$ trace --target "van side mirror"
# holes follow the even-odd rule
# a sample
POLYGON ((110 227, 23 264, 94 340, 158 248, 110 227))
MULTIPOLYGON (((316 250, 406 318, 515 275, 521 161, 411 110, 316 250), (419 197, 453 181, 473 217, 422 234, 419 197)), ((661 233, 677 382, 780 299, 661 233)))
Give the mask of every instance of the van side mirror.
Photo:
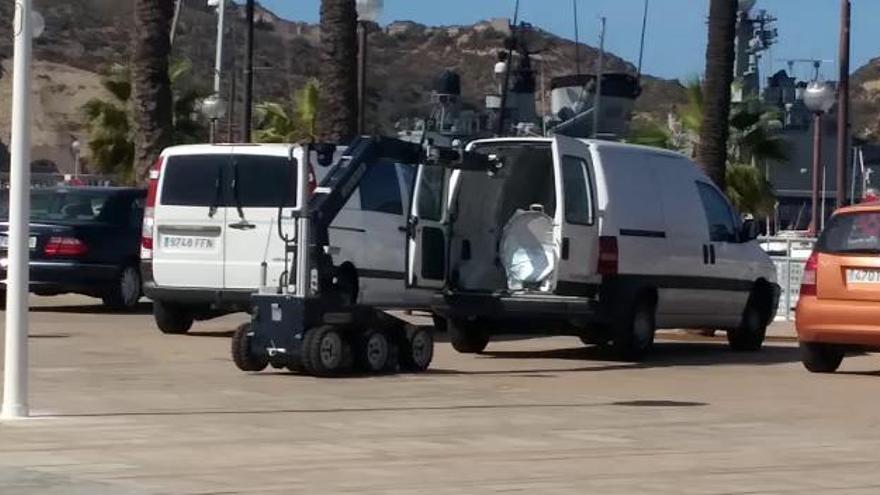
POLYGON ((758 238, 759 234, 758 223, 753 219, 748 219, 743 222, 741 229, 740 236, 741 242, 749 242, 758 238))

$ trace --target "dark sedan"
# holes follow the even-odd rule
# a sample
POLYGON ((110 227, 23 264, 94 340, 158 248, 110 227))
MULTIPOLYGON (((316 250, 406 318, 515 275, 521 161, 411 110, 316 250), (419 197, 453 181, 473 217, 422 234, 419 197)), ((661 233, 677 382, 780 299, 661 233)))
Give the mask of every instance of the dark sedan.
MULTIPOLYGON (((116 309, 133 309, 142 296, 141 278, 139 269, 140 237, 146 190, 131 188, 90 187, 64 187, 31 190, 30 253, 30 290, 33 294, 48 296, 66 293, 76 293, 101 298, 106 305, 116 309)), ((4 222, 0 224, 0 278, 6 280, 8 236, 7 211, 2 211, 4 222)))

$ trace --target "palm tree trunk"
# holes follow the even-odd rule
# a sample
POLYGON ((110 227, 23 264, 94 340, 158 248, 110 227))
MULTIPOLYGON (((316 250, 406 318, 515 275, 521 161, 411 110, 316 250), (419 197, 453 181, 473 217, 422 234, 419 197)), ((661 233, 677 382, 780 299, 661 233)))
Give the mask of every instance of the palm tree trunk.
POLYGON ((135 0, 132 60, 132 100, 134 107, 135 149, 135 179, 142 182, 146 179, 152 164, 164 148, 172 144, 173 132, 173 109, 171 85, 169 77, 169 59, 171 50, 170 32, 174 9, 174 0, 135 0))
POLYGON ((357 13, 355 0, 322 0, 321 5, 320 36, 320 65, 319 74, 320 86, 318 116, 318 136, 320 141, 346 144, 356 135, 357 119, 357 13))
POLYGON ((735 58, 735 43, 738 1, 734 0, 710 0, 704 93, 703 119, 701 127, 698 161, 712 180, 724 191, 727 156, 727 144, 729 137, 729 123, 731 104, 731 88, 735 58))

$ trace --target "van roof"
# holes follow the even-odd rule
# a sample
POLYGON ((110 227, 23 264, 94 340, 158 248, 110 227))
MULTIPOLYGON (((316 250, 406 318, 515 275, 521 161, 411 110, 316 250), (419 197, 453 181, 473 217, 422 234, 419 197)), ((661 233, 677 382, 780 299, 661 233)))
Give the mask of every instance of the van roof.
POLYGON ((257 144, 235 143, 229 144, 195 144, 174 146, 165 149, 161 155, 166 156, 202 155, 209 154, 243 154, 277 156, 288 156, 291 148, 298 148, 299 144, 283 143, 263 143, 257 144))
MULTIPOLYGON (((578 138, 578 140, 588 145, 599 149, 606 148, 611 148, 643 151, 672 158, 684 159, 689 160, 687 156, 681 153, 661 148, 647 146, 621 142, 593 139, 586 139, 578 138)), ((535 137, 510 137, 506 138, 492 138, 477 140, 472 143, 485 144, 499 142, 548 143, 552 143, 553 138, 535 137)))

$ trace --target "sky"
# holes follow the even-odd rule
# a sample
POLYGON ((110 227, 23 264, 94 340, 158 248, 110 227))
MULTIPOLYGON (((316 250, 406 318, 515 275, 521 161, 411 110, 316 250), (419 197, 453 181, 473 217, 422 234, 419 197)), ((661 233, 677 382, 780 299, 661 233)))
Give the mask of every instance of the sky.
MULTIPOLYGON (((706 22, 709 0, 649 0, 649 19, 644 65, 646 73, 660 77, 686 79, 698 76, 703 72, 706 37, 706 22)), ((839 0, 758 0, 755 10, 764 9, 778 17, 779 42, 764 58, 761 69, 765 72, 787 68, 785 59, 823 59, 831 61, 823 66, 823 77, 836 80, 836 63, 838 48, 839 0)), ((634 63, 638 60, 639 38, 644 0, 577 0, 579 7, 580 40, 594 46, 598 44, 599 16, 606 16, 608 24, 606 46, 610 51, 634 63)), ((387 24, 396 20, 410 20, 429 25, 471 24, 481 20, 496 17, 512 17, 515 0, 386 0, 381 23, 387 24)), ((880 36, 875 35, 877 22, 880 17, 880 0, 853 0, 852 70, 880 55, 880 36)), ((571 0, 520 0, 521 19, 559 35, 574 39, 574 25, 571 0)), ((303 21, 318 22, 320 0, 260 0, 263 5, 285 18, 303 21)), ((794 72, 805 79, 812 71, 806 64, 797 64, 794 72)))

